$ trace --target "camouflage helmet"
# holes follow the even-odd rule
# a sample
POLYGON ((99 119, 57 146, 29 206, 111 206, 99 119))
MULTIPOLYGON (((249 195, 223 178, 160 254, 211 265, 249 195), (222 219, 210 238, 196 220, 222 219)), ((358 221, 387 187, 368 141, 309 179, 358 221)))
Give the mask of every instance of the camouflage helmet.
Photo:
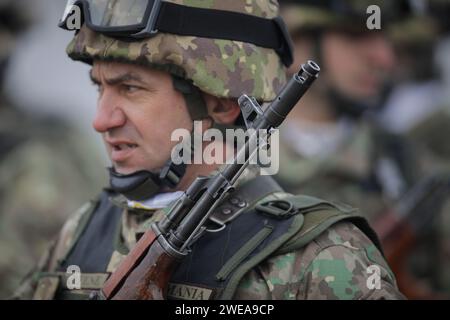
MULTIPOLYGON (((262 101, 269 101, 273 99, 286 81, 284 65, 275 50, 261 47, 245 42, 178 35, 166 33, 158 33, 154 37, 130 41, 109 37, 91 30, 84 24, 67 48, 67 53, 72 59, 91 64, 96 59, 107 61, 115 61, 133 63, 167 71, 177 76, 191 80, 193 84, 201 90, 214 96, 226 98, 237 98, 243 93, 249 94, 262 101)), ((229 0, 225 1, 213 0, 206 1, 188 0, 172 0, 166 1, 185 6, 207 9, 215 9, 236 12, 271 19, 278 15, 278 4, 276 0, 229 0)))
POLYGON ((299 31, 319 30, 332 28, 353 31, 367 30, 366 23, 369 16, 367 9, 374 4, 380 8, 382 24, 386 23, 390 23, 400 18, 408 12, 410 7, 408 0, 397 0, 393 1, 379 0, 280 0, 282 15, 291 33, 299 31))

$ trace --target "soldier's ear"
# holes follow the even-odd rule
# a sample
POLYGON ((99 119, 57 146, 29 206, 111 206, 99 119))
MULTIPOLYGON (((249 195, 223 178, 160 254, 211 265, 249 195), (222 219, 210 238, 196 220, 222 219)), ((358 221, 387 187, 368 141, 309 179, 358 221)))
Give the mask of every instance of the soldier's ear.
POLYGON ((227 125, 234 124, 240 113, 240 108, 236 100, 232 99, 218 98, 208 94, 204 94, 204 100, 208 109, 208 113, 213 120, 217 123, 227 125))

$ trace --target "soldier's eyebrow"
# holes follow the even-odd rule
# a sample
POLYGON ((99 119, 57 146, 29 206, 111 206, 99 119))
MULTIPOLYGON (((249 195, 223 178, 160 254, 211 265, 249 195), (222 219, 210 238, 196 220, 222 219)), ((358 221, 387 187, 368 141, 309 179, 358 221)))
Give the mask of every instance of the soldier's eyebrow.
MULTIPOLYGON (((105 78, 105 82, 109 85, 113 86, 124 82, 130 81, 134 81, 138 82, 142 84, 145 84, 141 76, 135 73, 131 72, 127 72, 122 74, 121 74, 112 78, 106 79, 105 78)), ((92 70, 90 70, 89 75, 91 79, 91 80, 94 84, 98 85, 101 83, 99 79, 96 78, 93 74, 92 70)))

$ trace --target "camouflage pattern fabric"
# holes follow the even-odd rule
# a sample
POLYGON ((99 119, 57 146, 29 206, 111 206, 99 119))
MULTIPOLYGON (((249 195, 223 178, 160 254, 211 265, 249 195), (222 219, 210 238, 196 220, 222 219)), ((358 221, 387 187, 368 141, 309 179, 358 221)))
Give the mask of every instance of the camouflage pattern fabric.
MULTIPOLYGON (((67 52, 72 59, 92 63, 93 59, 122 61, 164 69, 176 75, 192 80, 193 84, 205 92, 218 97, 237 98, 244 93, 251 95, 262 101, 269 101, 273 99, 286 80, 283 66, 279 57, 274 50, 260 47, 245 42, 216 39, 210 39, 159 33, 153 38, 130 42, 121 41, 92 32, 87 27, 83 27, 67 48, 67 52)), ((277 15, 278 7, 277 2, 267 1, 247 1, 229 0, 225 2, 212 0, 208 1, 178 0, 174 2, 194 7, 234 11, 271 19, 277 15)))
MULTIPOLYGON (((373 244, 360 230, 350 223, 342 222, 330 228, 309 244, 300 250, 286 254, 278 255, 268 259, 246 274, 239 284, 233 299, 402 299, 403 297, 396 287, 395 279, 380 253, 373 244), (367 268, 375 263, 381 270, 380 289, 369 289, 367 268)), ((88 205, 69 220, 66 224, 56 244, 43 259, 38 269, 23 284, 16 294, 16 298, 31 299, 36 288, 36 276, 38 272, 54 270, 57 262, 71 246, 77 226, 88 209, 88 205)), ((138 210, 127 207, 125 199, 121 195, 113 201, 125 207, 121 223, 121 233, 124 244, 130 250, 136 243, 136 235, 146 230, 152 222, 159 221, 168 213, 166 209, 155 210, 139 208, 138 210)), ((111 257, 107 270, 112 273, 125 256, 117 249, 111 257)), ((237 184, 242 183, 253 177, 255 173, 247 170, 237 184)))
POLYGON ((49 122, 39 122, 28 118, 2 103, 0 107, 0 195, 0 298, 8 298, 18 286, 21 280, 34 266, 47 247, 49 241, 55 237, 69 214, 83 202, 95 188, 106 181, 106 169, 104 175, 95 168, 100 160, 76 131, 59 123, 49 122))
POLYGON ((402 299, 403 297, 396 287, 395 281, 389 268, 379 252, 366 236, 356 227, 350 223, 343 222, 335 225, 327 230, 318 238, 309 244, 303 249, 269 259, 246 275, 242 280, 234 298, 241 299, 326 300, 386 299, 402 299), (373 265, 380 266, 381 274, 380 289, 369 289, 368 282, 368 268, 373 265))

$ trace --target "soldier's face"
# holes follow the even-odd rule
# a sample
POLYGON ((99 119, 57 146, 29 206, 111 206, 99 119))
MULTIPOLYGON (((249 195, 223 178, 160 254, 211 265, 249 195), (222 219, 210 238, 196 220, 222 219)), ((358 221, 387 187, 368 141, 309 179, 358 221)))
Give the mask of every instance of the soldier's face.
POLYGON ((351 35, 340 32, 326 32, 323 37, 322 47, 323 69, 328 83, 342 93, 353 99, 369 99, 380 94, 383 85, 392 71, 395 63, 395 55, 391 44, 381 32, 368 32, 356 35, 351 35))
POLYGON ((96 114, 93 124, 94 129, 102 134, 108 154, 116 171, 123 174, 127 174, 142 170, 153 170, 161 168, 170 157, 171 151, 176 142, 171 142, 171 134, 175 129, 180 128, 191 130, 192 124, 183 96, 173 88, 171 76, 167 73, 128 64, 116 63, 108 63, 95 61, 91 73, 91 78, 98 87, 99 91, 96 114))

